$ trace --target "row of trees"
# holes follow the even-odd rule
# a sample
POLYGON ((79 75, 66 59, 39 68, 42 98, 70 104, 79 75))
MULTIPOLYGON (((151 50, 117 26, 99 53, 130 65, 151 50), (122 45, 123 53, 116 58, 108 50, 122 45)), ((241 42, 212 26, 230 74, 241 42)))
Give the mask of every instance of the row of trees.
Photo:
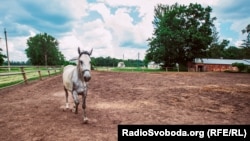
POLYGON ((212 58, 221 58, 232 59, 243 59, 250 58, 250 48, 246 47, 241 47, 229 46, 228 48, 229 41, 227 40, 223 40, 223 41, 219 43, 213 44, 209 47, 206 53, 206 56, 203 57, 212 58))
MULTIPOLYGON (((10 61, 10 65, 13 66, 19 66, 26 65, 30 65, 32 64, 28 61, 10 61)), ((4 64, 2 65, 8 65, 8 62, 6 61, 2 63, 4 64)))
POLYGON ((128 67, 141 67, 147 64, 144 63, 146 62, 144 62, 141 60, 135 60, 131 59, 125 60, 119 59, 108 57, 100 57, 94 58, 96 57, 91 57, 91 64, 94 66, 102 66, 117 67, 117 66, 119 62, 124 62, 125 66, 128 67))
POLYGON ((155 7, 154 12, 154 21, 153 19, 154 32, 151 38, 148 39, 149 48, 146 55, 145 60, 152 60, 158 63, 164 63, 164 66, 172 66, 178 63, 186 66, 187 62, 191 61, 195 58, 219 58, 221 57, 231 59, 237 59, 250 58, 250 52, 249 48, 250 44, 250 25, 248 25, 246 29, 242 30, 243 33, 248 33, 248 38, 244 42, 243 47, 239 48, 233 46, 227 47, 230 41, 224 40, 221 42, 218 41, 218 33, 213 23, 216 19, 216 17, 211 17, 212 8, 208 6, 204 8, 199 4, 194 4, 192 3, 187 6, 176 3, 173 5, 164 5, 160 4, 155 7))
MULTIPOLYGON (((146 65, 148 64, 141 60, 135 60, 131 59, 125 60, 119 59, 108 57, 91 57, 91 64, 94 66, 100 66, 113 67, 117 67, 118 63, 120 62, 124 62, 127 67, 141 67, 146 65)), ((30 61, 25 62, 23 61, 10 61, 10 65, 15 66, 28 65, 32 65, 30 61)), ((75 65, 75 63, 67 61, 66 61, 62 64, 64 65, 71 64, 75 65)), ((6 61, 2 64, 7 65, 7 61, 6 61)))

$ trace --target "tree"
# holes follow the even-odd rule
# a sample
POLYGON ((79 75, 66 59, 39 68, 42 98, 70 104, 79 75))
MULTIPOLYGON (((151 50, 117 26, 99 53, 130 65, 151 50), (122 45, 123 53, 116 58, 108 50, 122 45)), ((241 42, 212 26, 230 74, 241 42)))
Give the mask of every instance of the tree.
POLYGON ((231 47, 226 48, 224 55, 225 55, 224 58, 231 59, 244 59, 243 56, 244 52, 243 49, 233 46, 229 46, 231 47))
POLYGON ((2 50, 0 47, 0 66, 3 65, 4 62, 4 58, 8 57, 7 56, 2 54, 1 52, 2 50))
POLYGON ((247 39, 245 40, 243 40, 243 42, 242 46, 245 53, 243 57, 245 58, 249 58, 250 56, 250 24, 248 24, 246 28, 242 30, 242 33, 245 34, 246 32, 247 36, 247 39))
POLYGON ((212 58, 220 58, 222 57, 225 58, 223 57, 228 58, 224 55, 226 55, 225 52, 227 45, 228 47, 229 42, 228 40, 224 40, 220 43, 216 43, 216 42, 212 44, 211 45, 208 49, 207 53, 207 57, 212 58))
POLYGON ((204 8, 199 4, 192 4, 192 2, 189 6, 181 5, 175 4, 170 6, 160 4, 155 7, 154 12, 155 13, 153 22, 154 30, 153 37, 148 39, 149 43, 149 48, 146 54, 146 59, 154 61, 158 63, 161 62, 168 66, 175 65, 175 63, 186 65, 187 62, 192 60, 197 57, 204 57, 206 54, 206 50, 213 40, 212 29, 214 27, 213 22, 216 18, 211 18, 210 13, 212 12, 212 8, 208 6, 209 7, 204 8))
POLYGON ((247 33, 247 39, 245 40, 243 40, 243 44, 241 44, 245 47, 250 47, 250 24, 248 24, 246 28, 242 30, 243 35, 244 34, 247 33))
POLYGON ((52 36, 47 34, 48 33, 44 33, 42 34, 38 34, 33 37, 30 37, 27 41, 28 48, 25 50, 28 58, 31 63, 31 64, 36 65, 59 65, 63 64, 65 56, 64 58, 63 54, 59 51, 58 46, 59 44, 57 40, 52 36))
POLYGON ((237 67, 239 70, 239 72, 243 72, 247 67, 244 63, 240 63, 236 62, 231 64, 233 65, 231 66, 237 67))

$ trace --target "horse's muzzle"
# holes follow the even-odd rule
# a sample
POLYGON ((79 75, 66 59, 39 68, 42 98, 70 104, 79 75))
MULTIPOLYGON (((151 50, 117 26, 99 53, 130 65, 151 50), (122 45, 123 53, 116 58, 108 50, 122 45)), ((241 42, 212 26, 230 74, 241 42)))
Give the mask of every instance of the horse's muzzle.
POLYGON ((90 81, 91 77, 89 70, 85 70, 84 72, 83 70, 83 75, 84 79, 86 82, 90 81))
POLYGON ((84 80, 87 82, 90 81, 91 77, 89 76, 90 77, 84 76, 84 80))

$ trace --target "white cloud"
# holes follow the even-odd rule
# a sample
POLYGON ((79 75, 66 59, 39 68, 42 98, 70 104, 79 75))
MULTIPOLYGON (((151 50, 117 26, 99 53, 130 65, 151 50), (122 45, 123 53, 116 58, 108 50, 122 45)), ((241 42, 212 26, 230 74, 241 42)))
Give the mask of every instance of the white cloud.
MULTIPOLYGON (((7 39, 7 44, 6 46, 6 42, 5 39, 1 39, 0 42, 1 42, 0 45, 3 50, 3 52, 1 52, 7 56, 7 47, 8 47, 9 60, 12 61, 12 60, 21 61, 27 61, 27 58, 25 52, 26 46, 26 42, 28 38, 29 37, 16 37, 8 39, 8 36, 7 39)), ((7 61, 7 57, 5 60, 7 61)))
MULTIPOLYGON (((62 0, 57 0, 56 4, 61 4, 62 6, 62 10, 68 9, 65 11, 70 14, 73 18, 78 19, 78 20, 87 15, 89 14, 87 13, 88 5, 87 0, 77 0, 71 1, 73 0, 68 0, 60 1, 62 0)), ((56 11, 61 12, 63 11, 58 11, 58 9, 55 9, 56 11)))
MULTIPOLYGON (((77 56, 77 47, 79 46, 83 49, 89 50, 93 47, 93 56, 97 57, 102 56, 109 56, 119 58, 125 57, 125 59, 138 59, 138 53, 140 53, 140 59, 144 58, 147 47, 147 39, 152 36, 153 31, 153 27, 152 23, 154 15, 154 5, 155 7, 158 3, 171 5, 177 2, 180 4, 199 3, 205 6, 210 6, 214 7, 212 14, 218 18, 215 22, 218 31, 222 30, 223 22, 228 21, 233 23, 229 30, 237 31, 239 39, 229 39, 233 41, 239 41, 245 38, 245 36, 241 34, 241 30, 246 27, 250 18, 249 16, 241 20, 239 14, 234 14, 238 18, 231 16, 235 13, 239 13, 245 9, 226 12, 227 8, 235 8, 247 0, 239 0, 240 3, 235 4, 232 0, 227 1, 225 0, 215 0, 211 1, 205 0, 187 0, 183 1, 169 0, 133 0, 99 0, 94 3, 88 3, 87 0, 74 0, 74 3, 70 0, 61 1, 61 0, 51 0, 49 6, 46 1, 40 0, 42 1, 6 1, 6 3, 12 7, 6 8, 0 5, 0 28, 7 28, 8 31, 11 31, 12 36, 9 41, 11 59, 18 61, 27 59, 24 50, 26 47, 26 42, 27 38, 41 32, 48 31, 48 34, 56 37, 59 41, 59 47, 60 49, 67 59, 77 56), (42 17, 32 17, 33 12, 23 6, 26 4, 33 4, 44 10, 43 12, 46 14, 59 16, 59 19, 55 19, 41 16, 42 17), (83 18, 88 17, 94 11, 99 13, 102 18, 96 19, 89 21, 83 18), (41 22, 32 21, 32 18, 41 22), (62 20, 60 21, 52 21, 54 20, 62 20), (135 18, 133 14, 137 15, 135 18)), ((1 40, 0 45, 4 48, 3 40, 1 40)), ((225 35, 221 35, 228 39, 232 37, 225 35)))
POLYGON ((238 47, 240 47, 243 43, 243 41, 241 40, 239 40, 235 42, 235 46, 238 47))

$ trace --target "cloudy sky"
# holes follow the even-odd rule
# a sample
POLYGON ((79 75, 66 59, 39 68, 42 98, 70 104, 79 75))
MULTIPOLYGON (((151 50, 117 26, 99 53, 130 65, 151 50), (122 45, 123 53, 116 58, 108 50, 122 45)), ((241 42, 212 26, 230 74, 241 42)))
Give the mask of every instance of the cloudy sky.
POLYGON ((140 59, 143 59, 148 48, 146 40, 152 36, 153 28, 152 22, 154 14, 154 6, 160 3, 171 5, 177 2, 180 4, 199 3, 205 7, 210 5, 213 9, 212 16, 218 18, 215 22, 221 40, 224 39, 230 40, 230 45, 238 46, 242 40, 247 37, 240 32, 250 23, 250 1, 248 0, 1 0, 0 9, 0 46, 3 50, 2 54, 6 54, 6 46, 5 42, 4 29, 6 29, 7 33, 9 56, 11 61, 28 61, 24 50, 27 48, 26 42, 28 38, 37 34, 45 32, 54 37, 59 41, 59 49, 67 59, 77 56, 77 48, 78 46, 85 50, 89 50, 93 47, 93 57, 106 57, 108 56, 123 59, 137 59, 139 54, 140 59))

